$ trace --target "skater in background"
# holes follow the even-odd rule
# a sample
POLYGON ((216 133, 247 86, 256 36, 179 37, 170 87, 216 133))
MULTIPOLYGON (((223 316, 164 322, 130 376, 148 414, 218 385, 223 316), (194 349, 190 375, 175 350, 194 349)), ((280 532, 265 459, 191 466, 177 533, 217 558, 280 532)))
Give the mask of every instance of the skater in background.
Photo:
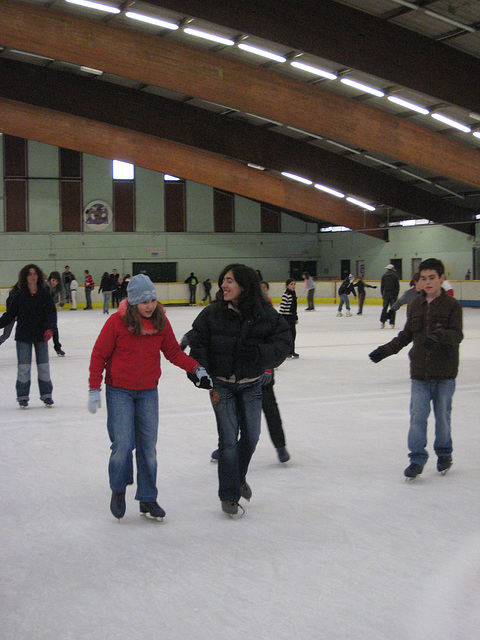
POLYGON ((366 293, 365 288, 377 288, 377 285, 370 285, 365 282, 362 276, 358 276, 356 282, 353 282, 353 287, 357 288, 358 296, 358 308, 357 315, 362 315, 364 303, 366 297, 366 293))
POLYGON ((188 372, 196 386, 209 389, 212 383, 205 369, 181 350, 162 306, 158 303, 155 287, 148 276, 141 274, 133 277, 128 286, 128 298, 121 303, 118 312, 107 319, 93 348, 90 365, 88 410, 93 414, 101 405, 100 389, 104 370, 105 374, 107 414, 107 428, 112 445, 109 466, 109 479, 112 493, 110 507, 112 514, 120 520, 126 512, 125 494, 127 485, 133 484, 133 449, 135 449, 137 466, 137 484, 136 499, 140 504, 140 513, 163 519, 165 512, 157 503, 158 490, 156 484, 157 469, 156 448, 159 416, 158 401, 158 382, 161 375, 160 351, 173 364, 188 372))
POLYGON ((434 450, 437 456, 437 471, 446 472, 452 464, 451 409, 459 362, 459 345, 463 338, 462 325, 462 308, 456 299, 446 294, 442 287, 444 279, 444 267, 441 261, 431 257, 418 266, 423 290, 412 303, 405 327, 392 341, 377 348, 368 355, 375 364, 387 357, 396 353, 413 341, 413 346, 409 352, 411 381, 410 424, 408 439, 410 465, 406 468, 404 473, 407 478, 414 478, 421 474, 428 458, 427 446, 427 422, 432 402, 435 418, 435 433, 434 450))
POLYGON ((387 318, 390 320, 392 314, 396 313, 404 304, 407 304, 407 309, 406 314, 408 319, 409 312, 412 302, 414 301, 422 289, 422 284, 420 280, 420 275, 417 271, 412 277, 410 283, 410 287, 392 306, 390 310, 387 315, 387 318))
POLYGON ((109 314, 109 305, 111 297, 111 280, 109 272, 104 272, 102 276, 99 288, 97 293, 102 293, 103 297, 103 314, 109 314))
POLYGON ((397 300, 399 292, 399 280, 393 264, 390 264, 385 267, 385 272, 382 277, 380 286, 383 303, 380 319, 381 328, 385 328, 385 323, 389 318, 389 323, 393 329, 395 325, 395 312, 393 312, 388 316, 389 307, 391 307, 397 300))
POLYGON ((47 406, 53 405, 52 393, 53 387, 50 376, 48 350, 48 342, 56 328, 56 310, 52 297, 45 287, 44 275, 41 269, 35 264, 28 264, 19 271, 18 290, 14 294, 9 307, 0 319, 0 328, 6 327, 16 320, 17 324, 15 336, 17 356, 17 370, 16 393, 20 407, 28 407, 31 378, 32 349, 35 350, 40 398, 47 406))
POLYGON ((84 310, 92 310, 92 305, 91 294, 94 289, 95 285, 92 277, 89 272, 89 270, 84 270, 85 278, 85 282, 84 280, 85 288, 86 306, 84 310))
POLYGON ((356 293, 353 284, 354 276, 351 273, 341 284, 338 291, 340 299, 338 308, 337 313, 337 317, 343 316, 342 309, 344 303, 346 306, 346 317, 351 317, 352 316, 350 308, 349 295, 351 292, 356 298, 356 293))
POLYGON ((204 282, 203 281, 204 290, 205 294, 203 299, 200 301, 203 303, 207 301, 208 298, 208 304, 212 303, 211 302, 211 290, 212 286, 211 282, 209 278, 206 278, 204 282))
POLYGON ((220 294, 216 301, 204 309, 195 320, 192 328, 187 335, 192 355, 211 375, 214 387, 211 397, 216 419, 219 441, 219 458, 218 462, 219 494, 222 511, 232 516, 238 513, 240 496, 249 501, 253 494, 246 478, 250 461, 256 448, 260 433, 262 402, 261 377, 266 370, 279 366, 290 352, 291 340, 289 328, 283 319, 268 303, 262 295, 258 278, 254 270, 242 264, 231 264, 224 268, 218 279, 220 294))
POLYGON ((110 289, 111 293, 112 309, 117 307, 118 309, 119 303, 119 298, 118 294, 119 284, 119 275, 115 267, 110 275, 110 289))
MULTIPOLYGON (((61 281, 61 277, 58 271, 53 271, 48 277, 46 284, 46 288, 53 300, 55 306, 58 304, 60 308, 63 308, 65 301, 65 293, 61 281)), ((53 332, 53 343, 55 352, 60 356, 65 356, 65 352, 62 348, 59 337, 58 325, 56 326, 53 332)), ((70 295, 71 293, 71 284, 73 280, 71 278, 70 283, 70 295)))
MULTIPOLYGON (((128 293, 127 292, 128 285, 131 279, 131 278, 130 274, 126 274, 121 278, 121 282, 119 290, 119 300, 121 301, 126 298, 127 298, 128 293)), ((120 278, 119 281, 120 283, 120 278)))
POLYGON ((77 310, 77 299, 78 284, 75 278, 75 276, 74 275, 70 283, 71 305, 71 310, 77 310))
POLYGON ((70 271, 68 264, 63 268, 65 269, 61 277, 61 281, 65 294, 65 299, 67 303, 71 302, 70 284, 74 276, 70 271))
POLYGON ((308 272, 303 272, 302 277, 304 278, 305 286, 305 290, 307 294, 307 306, 306 311, 310 311, 314 310, 314 301, 315 287, 315 283, 313 279, 308 272))
MULTIPOLYGON (((3 328, 3 332, 1 337, 0 335, 0 345, 4 343, 10 336, 12 332, 13 328, 15 324, 15 319, 3 328)), ((15 293, 19 290, 19 286, 18 281, 10 290, 8 296, 6 300, 6 311, 8 311, 12 300, 15 293)))
MULTIPOLYGON (((286 281, 286 289, 282 296, 279 311, 286 321, 290 330, 292 341, 292 348, 288 358, 299 358, 299 354, 295 352, 296 329, 296 325, 298 321, 297 309, 296 282, 293 278, 288 278, 286 281)), ((271 304, 271 301, 268 297, 268 292, 269 286, 267 282, 261 283, 266 287, 266 292, 262 289, 264 294, 271 304)))
POLYGON ((189 287, 189 302, 190 306, 196 305, 196 288, 198 284, 198 279, 192 271, 189 277, 185 281, 189 287))

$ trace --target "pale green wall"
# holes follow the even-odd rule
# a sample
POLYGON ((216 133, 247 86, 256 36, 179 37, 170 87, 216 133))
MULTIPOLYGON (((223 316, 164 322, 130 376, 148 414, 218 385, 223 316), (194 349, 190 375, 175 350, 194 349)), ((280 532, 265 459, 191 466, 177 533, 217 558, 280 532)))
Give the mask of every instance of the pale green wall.
MULTIPOLYGON (((3 169, 3 136, 0 132, 0 204, 1 210, 0 208, 1 213, 0 218, 0 234, 5 230, 4 221, 4 192, 3 169)), ((0 246, 3 244, 0 236, 0 246)))
POLYGON ((164 188, 163 174, 141 168, 135 167, 136 213, 136 230, 141 232, 146 231, 164 231, 165 227, 164 222, 164 188))
POLYGON ((194 182, 186 181, 186 212, 187 228, 189 232, 213 232, 214 227, 213 222, 213 188, 194 182))
POLYGON ((57 147, 42 143, 32 141, 28 141, 27 147, 28 159, 28 174, 29 178, 59 178, 59 151, 57 147))
POLYGON ((37 179, 28 181, 29 216, 29 226, 30 232, 58 232, 59 228, 59 212, 60 208, 59 195, 59 182, 56 180, 43 180, 37 179))
POLYGON ((260 232, 261 228, 261 217, 260 219, 261 206, 258 202, 239 196, 235 196, 235 232, 242 233, 260 232))

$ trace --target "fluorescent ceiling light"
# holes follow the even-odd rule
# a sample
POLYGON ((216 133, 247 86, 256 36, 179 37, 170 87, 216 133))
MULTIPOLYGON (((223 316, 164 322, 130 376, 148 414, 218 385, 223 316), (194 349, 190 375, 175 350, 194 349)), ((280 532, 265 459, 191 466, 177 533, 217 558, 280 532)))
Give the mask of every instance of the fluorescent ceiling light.
POLYGON ((347 231, 351 231, 351 228, 350 228, 343 226, 332 226, 328 227, 320 228, 320 232, 336 232, 347 231))
POLYGON ((357 199, 352 197, 347 197, 347 201, 357 206, 361 207, 370 211, 375 211, 375 207, 357 199))
POLYGON ((476 29, 452 19, 448 17, 430 10, 426 9, 424 11, 425 15, 436 18, 441 21, 469 32, 474 33, 476 32, 476 29))
POLYGON ((410 219, 412 220, 402 220, 400 223, 401 226, 415 226, 416 224, 416 220, 414 219, 410 219))
POLYGON ((341 78, 342 83, 378 97, 383 97, 385 96, 384 92, 368 86, 348 78, 341 78))
POLYGON ((286 172, 281 172, 281 175, 285 177, 289 178, 307 185, 312 185, 312 181, 297 175, 286 172))
POLYGON ((195 37, 204 39, 226 45, 227 46, 232 46, 236 43, 232 40, 206 32, 195 29, 189 28, 184 28, 184 32, 195 37))
POLYGON ((268 51, 246 44, 242 43, 237 45, 242 50, 279 62, 284 63, 286 62, 286 58, 268 51))
POLYGON ((408 101, 399 98, 395 96, 388 96, 388 100, 394 103, 424 115, 428 115, 429 111, 426 109, 408 101))
POLYGON ((313 186, 318 189, 338 198, 344 198, 345 196, 344 194, 340 192, 320 184, 316 184, 313 186))
POLYGON ((474 133, 473 131, 473 136, 478 137, 476 138, 480 138, 480 131, 475 131, 474 133))
POLYGON ((81 66, 80 69, 83 72, 98 76, 103 74, 103 71, 85 66, 81 66))
POLYGON ((66 0, 66 2, 73 4, 82 6, 96 10, 104 11, 104 12, 116 14, 121 13, 119 8, 110 6, 88 0, 66 0))
POLYGON ((480 121, 480 114, 473 112, 472 111, 469 115, 470 118, 480 121))
POLYGON ((470 133, 471 131, 470 127, 468 127, 449 118, 438 113, 431 113, 431 117, 448 125, 461 131, 465 133, 470 133))
POLYGON ((480 214, 476 214, 475 219, 480 219, 480 214))
POLYGON ((324 77, 331 80, 337 80, 337 75, 309 65, 296 61, 292 61, 291 66, 313 74, 319 76, 324 77))
POLYGON ((415 10, 419 9, 419 7, 415 4, 406 0, 391 0, 394 2, 401 5, 412 9, 415 10))
POLYGON ((160 19, 155 18, 134 12, 127 11, 125 14, 126 17, 131 19, 150 24, 163 28, 172 30, 176 30, 179 28, 177 24, 160 19))

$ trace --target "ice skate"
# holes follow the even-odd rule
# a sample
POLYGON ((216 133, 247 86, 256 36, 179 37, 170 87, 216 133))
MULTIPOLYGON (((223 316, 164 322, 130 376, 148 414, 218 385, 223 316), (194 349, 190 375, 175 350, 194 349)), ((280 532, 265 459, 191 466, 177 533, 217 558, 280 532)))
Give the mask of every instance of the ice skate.
POLYGON ((250 500, 252 496, 252 491, 250 487, 246 481, 244 481, 241 485, 241 497, 248 501, 250 501, 250 500))
POLYGON ((350 310, 347 310, 346 315, 346 317, 352 317, 352 312, 351 314, 350 310))
POLYGON ((343 313, 339 311, 337 314, 337 317, 343 317, 343 313))
POLYGON ((422 466, 416 463, 412 463, 405 469, 404 474, 407 480, 414 480, 417 476, 421 474, 423 470, 422 466))
POLYGON ((296 359, 300 358, 299 357, 299 354, 295 352, 291 354, 291 358, 296 359))
POLYGON ((50 397, 43 399, 43 401, 44 403, 47 408, 51 408, 54 403, 53 399, 50 397))
POLYGON ((232 519, 236 516, 242 517, 244 515, 245 511, 241 505, 234 501, 230 501, 221 501, 221 505, 222 511, 228 515, 232 519), (240 508, 240 513, 239 511, 240 508))
POLYGON ((380 328, 383 329, 385 328, 385 323, 383 322, 380 323, 380 328))
POLYGON ((166 514, 164 510, 160 507, 156 501, 151 501, 149 502, 140 502, 140 513, 145 516, 150 515, 154 519, 162 521, 166 514))
POLYGON ((65 356, 65 352, 60 348, 59 349, 55 349, 56 352, 58 356, 62 356, 63 357, 65 356))
POLYGON ((442 455, 444 456, 439 456, 437 462, 437 471, 443 475, 445 475, 452 465, 453 464, 452 457, 451 455, 442 455))
POLYGON ((19 407, 22 409, 26 409, 28 406, 28 400, 24 399, 18 401, 19 407))
POLYGON ((112 492, 110 507, 111 512, 113 516, 119 520, 124 516, 126 509, 125 496, 125 492, 116 493, 118 492, 112 492))
POLYGON ((219 456, 219 450, 217 449, 211 453, 211 462, 218 462, 219 456))
POLYGON ((281 447, 277 448, 277 453, 280 463, 285 463, 289 461, 290 460, 290 456, 286 448, 287 447, 281 447))

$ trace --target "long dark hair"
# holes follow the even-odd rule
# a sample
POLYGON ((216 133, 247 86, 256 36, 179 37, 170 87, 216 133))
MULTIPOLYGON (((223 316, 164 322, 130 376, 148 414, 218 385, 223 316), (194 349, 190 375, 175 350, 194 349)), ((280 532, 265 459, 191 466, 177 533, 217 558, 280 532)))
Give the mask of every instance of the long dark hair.
POLYGON ((252 310, 258 303, 264 306, 268 306, 262 293, 260 286, 260 282, 256 273, 252 268, 244 264, 234 263, 225 267, 220 274, 218 279, 219 293, 218 298, 223 309, 227 309, 228 305, 223 299, 223 292, 221 288, 225 275, 230 271, 232 272, 235 280, 242 289, 237 301, 237 306, 243 317, 250 315, 252 310))
MULTIPOLYGON (((133 305, 127 304, 125 314, 123 320, 126 326, 131 329, 132 333, 135 335, 142 335, 142 318, 137 305, 133 305)), ((166 326, 166 316, 162 305, 157 302, 157 305, 150 319, 154 329, 161 332, 166 326)))
POLYGON ((45 286, 45 279, 43 271, 35 264, 28 264, 20 270, 18 278, 18 282, 19 288, 24 289, 28 289, 28 284, 27 279, 29 272, 32 267, 36 272, 38 277, 37 284, 37 288, 40 292, 45 286))

